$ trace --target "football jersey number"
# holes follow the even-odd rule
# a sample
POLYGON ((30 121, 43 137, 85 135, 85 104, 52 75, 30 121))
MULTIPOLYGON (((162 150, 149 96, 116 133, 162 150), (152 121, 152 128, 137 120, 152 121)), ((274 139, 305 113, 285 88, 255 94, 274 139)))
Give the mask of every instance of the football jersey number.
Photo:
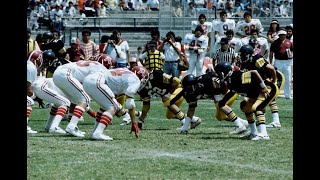
POLYGON ((134 73, 129 70, 125 68, 118 68, 116 69, 111 69, 109 70, 113 76, 122 76, 124 74, 130 74, 134 73))
POLYGON ((153 87, 152 89, 148 91, 148 95, 151 96, 161 97, 165 95, 166 91, 164 88, 163 90, 157 87, 153 87))

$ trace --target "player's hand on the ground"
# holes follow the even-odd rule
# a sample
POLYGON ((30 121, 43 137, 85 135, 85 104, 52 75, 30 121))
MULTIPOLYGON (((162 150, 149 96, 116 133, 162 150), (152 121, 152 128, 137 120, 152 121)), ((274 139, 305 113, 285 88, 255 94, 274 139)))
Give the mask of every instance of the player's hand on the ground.
POLYGON ((34 99, 34 100, 38 102, 39 106, 39 108, 45 108, 45 104, 42 99, 41 99, 37 97, 34 99))
POLYGON ((130 134, 133 132, 134 132, 136 137, 138 138, 139 136, 139 130, 138 123, 137 122, 133 122, 132 125, 131 129, 130 134))

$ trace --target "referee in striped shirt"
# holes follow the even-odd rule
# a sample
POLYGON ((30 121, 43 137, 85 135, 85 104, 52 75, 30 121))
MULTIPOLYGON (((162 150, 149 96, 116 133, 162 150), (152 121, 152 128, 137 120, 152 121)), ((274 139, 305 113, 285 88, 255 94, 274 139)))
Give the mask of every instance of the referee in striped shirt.
POLYGON ((221 47, 218 49, 217 49, 212 58, 213 66, 214 66, 220 62, 224 61, 228 62, 233 65, 235 65, 236 61, 236 54, 233 48, 229 47, 228 40, 227 38, 221 38, 220 45, 221 43, 221 47))

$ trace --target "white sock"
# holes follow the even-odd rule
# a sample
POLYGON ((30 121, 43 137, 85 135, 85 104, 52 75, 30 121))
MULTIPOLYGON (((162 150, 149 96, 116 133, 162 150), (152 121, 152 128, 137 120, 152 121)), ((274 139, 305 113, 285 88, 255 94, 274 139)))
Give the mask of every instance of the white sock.
POLYGON ((276 123, 280 123, 279 120, 279 114, 277 113, 272 113, 272 122, 276 123))
POLYGON ((268 135, 266 125, 264 124, 260 124, 260 131, 261 129, 260 133, 264 135, 268 135))
POLYGON ((103 133, 104 128, 105 130, 106 125, 101 123, 99 123, 96 128, 94 132, 95 133, 103 133))
POLYGON ((186 131, 188 131, 191 120, 191 118, 187 117, 183 119, 185 119, 185 121, 181 129, 181 130, 186 131))
POLYGON ((243 125, 240 119, 240 118, 237 117, 235 121, 233 122, 236 127, 242 127, 243 125))
POLYGON ((183 119, 179 121, 183 124, 185 123, 185 118, 184 117, 183 119))
POLYGON ((56 127, 58 127, 63 117, 60 115, 56 115, 54 118, 50 127, 50 129, 56 127))

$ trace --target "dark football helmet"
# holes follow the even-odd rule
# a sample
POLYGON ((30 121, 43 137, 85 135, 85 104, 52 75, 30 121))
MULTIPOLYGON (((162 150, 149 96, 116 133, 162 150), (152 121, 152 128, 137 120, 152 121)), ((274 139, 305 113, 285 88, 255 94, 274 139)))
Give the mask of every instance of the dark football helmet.
POLYGON ((142 66, 136 66, 132 68, 131 71, 135 73, 138 77, 140 80, 141 84, 139 90, 141 90, 146 84, 149 78, 149 74, 147 69, 142 66))
POLYGON ((45 50, 43 53, 43 59, 45 66, 48 66, 50 62, 54 61, 56 58, 55 54, 50 50, 45 50))
POLYGON ((256 43, 257 45, 257 40, 255 39, 250 39, 248 44, 254 48, 255 48, 256 43))
POLYGON ((34 63, 37 67, 40 67, 42 65, 43 61, 43 52, 40 50, 35 50, 31 52, 28 54, 28 60, 29 60, 34 63))
POLYGON ((252 55, 254 52, 254 50, 252 46, 250 45, 243 45, 240 49, 240 54, 241 62, 246 62, 250 60, 251 60, 252 55))
POLYGON ((233 70, 233 69, 230 63, 225 61, 223 61, 219 63, 214 67, 215 72, 218 73, 219 77, 221 78, 225 78, 231 75, 233 70))
POLYGON ((53 40, 53 35, 49 30, 48 32, 44 32, 42 35, 42 42, 46 43, 47 42, 51 40, 52 38, 53 40))
POLYGON ((183 88, 194 85, 195 83, 196 85, 196 78, 193 74, 189 74, 185 76, 182 81, 182 87, 185 87, 183 88))
POLYGON ((109 55, 107 54, 103 54, 97 57, 97 61, 102 64, 108 69, 110 69, 114 67, 115 65, 114 59, 109 55))

